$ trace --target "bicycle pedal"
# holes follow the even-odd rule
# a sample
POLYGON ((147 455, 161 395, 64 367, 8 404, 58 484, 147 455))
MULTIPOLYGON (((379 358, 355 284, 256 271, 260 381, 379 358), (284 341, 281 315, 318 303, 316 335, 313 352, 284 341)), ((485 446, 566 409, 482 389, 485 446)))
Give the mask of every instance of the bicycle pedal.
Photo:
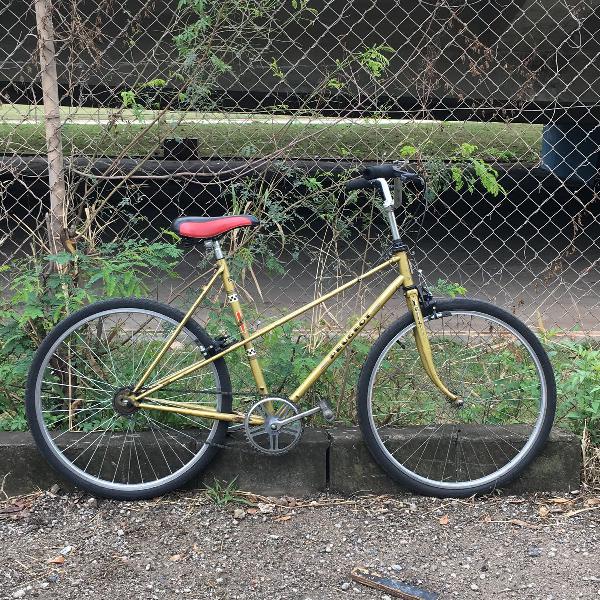
POLYGON ((336 418, 333 411, 329 404, 326 400, 319 400, 319 406, 322 412, 323 417, 327 422, 331 422, 336 418))

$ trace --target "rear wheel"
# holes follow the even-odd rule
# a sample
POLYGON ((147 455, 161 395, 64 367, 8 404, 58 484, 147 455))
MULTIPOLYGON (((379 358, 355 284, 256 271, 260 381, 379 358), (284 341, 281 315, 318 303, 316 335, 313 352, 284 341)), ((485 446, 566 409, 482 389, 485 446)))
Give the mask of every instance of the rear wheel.
POLYGON ((555 380, 548 357, 536 336, 516 317, 488 303, 464 299, 437 301, 435 314, 431 309, 424 316, 436 368, 444 384, 464 402, 460 407, 447 398, 431 381, 423 370, 413 334, 415 324, 410 313, 391 325, 372 347, 360 375, 357 394, 359 423, 366 443, 374 458, 391 477, 417 493, 445 497, 459 497, 488 492, 513 480, 532 461, 547 439, 554 417, 556 398, 555 380))
MULTIPOLYGON (((126 396, 132 390, 184 315, 178 310, 151 300, 131 299, 113 299, 93 304, 68 317, 49 334, 36 353, 30 371, 26 393, 26 412, 31 431, 39 449, 55 469, 76 485, 94 494, 117 499, 136 499, 157 496, 179 487, 206 467, 215 455, 226 434, 227 422, 186 415, 132 407, 126 396)), ((231 385, 225 362, 220 359, 154 393, 144 401, 150 404, 161 403, 193 408, 199 406, 231 413, 231 385)), ((145 385, 203 359, 202 348, 209 346, 212 340, 198 324, 190 320, 175 339, 170 349, 156 366, 145 385)))

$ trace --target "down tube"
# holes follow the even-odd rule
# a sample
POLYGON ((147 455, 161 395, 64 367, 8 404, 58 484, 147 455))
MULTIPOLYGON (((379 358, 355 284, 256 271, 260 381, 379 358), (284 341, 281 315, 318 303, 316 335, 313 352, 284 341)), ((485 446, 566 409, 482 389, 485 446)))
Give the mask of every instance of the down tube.
POLYGON ((341 353, 388 301, 391 297, 403 284, 405 277, 401 275, 396 278, 368 308, 356 323, 340 340, 333 349, 315 368, 302 383, 290 396, 291 401, 296 402, 306 394, 306 393, 341 353))

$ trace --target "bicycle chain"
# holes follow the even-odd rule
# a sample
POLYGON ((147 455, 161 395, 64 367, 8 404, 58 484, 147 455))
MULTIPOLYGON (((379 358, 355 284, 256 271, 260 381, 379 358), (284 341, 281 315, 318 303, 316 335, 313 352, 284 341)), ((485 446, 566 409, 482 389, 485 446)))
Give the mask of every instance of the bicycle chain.
MULTIPOLYGON (((235 392, 222 392, 218 390, 195 390, 175 389, 169 391, 176 392, 202 394, 208 394, 212 395, 218 393, 229 394, 233 396, 245 396, 249 398, 247 401, 248 403, 262 397, 255 393, 235 392)), ((203 440, 195 440, 200 444, 221 449, 226 449, 231 447, 231 445, 226 443, 225 444, 208 441, 207 439, 203 440)), ((252 448, 247 448, 241 447, 240 452, 248 454, 254 454, 257 452, 252 448)), ((227 431, 226 436, 231 432, 227 431)))

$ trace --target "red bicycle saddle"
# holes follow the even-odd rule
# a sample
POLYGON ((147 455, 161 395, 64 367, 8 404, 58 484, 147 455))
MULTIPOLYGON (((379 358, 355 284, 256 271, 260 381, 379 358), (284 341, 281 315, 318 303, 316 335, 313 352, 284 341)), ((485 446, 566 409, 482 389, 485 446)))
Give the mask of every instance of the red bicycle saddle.
POLYGON ((251 215, 231 215, 233 216, 211 217, 199 217, 187 216, 181 217, 173 221, 172 227, 175 232, 182 237, 202 239, 208 239, 217 237, 229 231, 241 227, 256 226, 260 223, 257 218, 251 215))

